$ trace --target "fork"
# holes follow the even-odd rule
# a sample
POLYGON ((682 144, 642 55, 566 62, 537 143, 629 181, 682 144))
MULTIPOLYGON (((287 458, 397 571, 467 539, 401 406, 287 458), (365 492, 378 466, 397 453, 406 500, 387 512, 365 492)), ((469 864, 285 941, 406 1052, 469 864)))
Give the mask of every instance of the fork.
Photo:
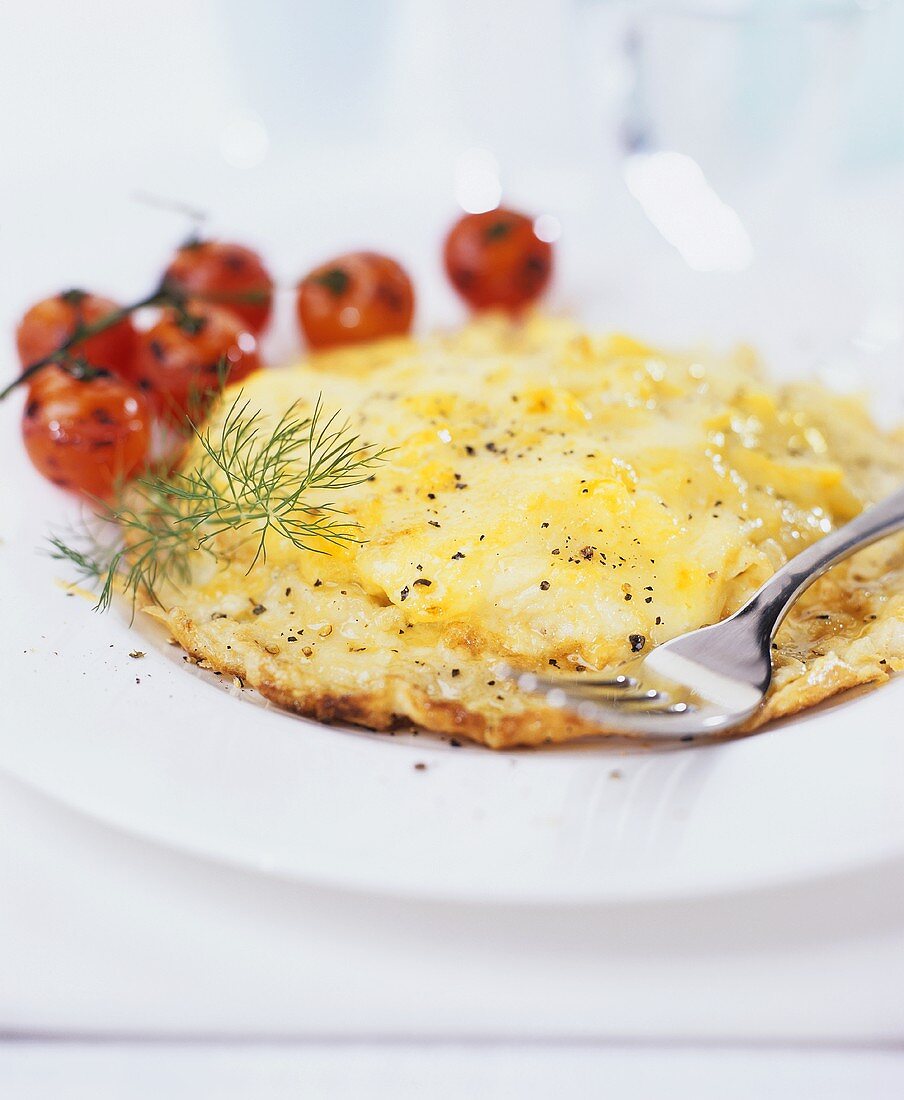
POLYGON ((506 668, 505 673, 525 691, 543 693, 549 706, 573 710, 578 716, 611 731, 687 741, 703 740, 732 729, 750 717, 762 703, 772 679, 771 643, 783 619, 799 596, 832 566, 861 549, 904 528, 904 487, 801 552, 775 573, 737 612, 719 623, 689 632, 665 643, 625 667, 619 675, 603 677, 592 673, 548 676, 506 668))

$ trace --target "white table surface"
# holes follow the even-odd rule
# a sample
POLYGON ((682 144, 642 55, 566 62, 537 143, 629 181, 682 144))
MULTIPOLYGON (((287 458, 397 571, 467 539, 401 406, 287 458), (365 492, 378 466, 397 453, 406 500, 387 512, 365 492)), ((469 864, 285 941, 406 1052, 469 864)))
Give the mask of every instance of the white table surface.
POLYGON ((564 908, 469 906, 375 898, 284 882, 202 862, 118 834, 81 818, 8 780, 0 785, 0 944, 0 1030, 31 1035, 46 1033, 156 1037, 199 1035, 258 1037, 505 1039, 512 1038, 888 1044, 904 1038, 904 874, 888 870, 805 887, 679 904, 564 908))
POLYGON ((437 1097, 463 1095, 537 1096, 556 1088, 576 1096, 584 1080, 619 1082, 617 1096, 651 1096, 654 1085, 668 1081, 671 1096, 755 1096, 775 1096, 899 1096, 904 1088, 902 968, 904 957, 904 873, 861 874, 846 883, 723 900, 653 909, 476 909, 371 899, 276 881, 201 862, 107 830, 7 779, 0 782, 0 1032, 0 1093, 15 1097, 194 1096, 209 1088, 219 1096, 280 1096, 305 1087, 317 1096, 415 1095, 418 1087, 437 1097))
POLYGON ((499 1044, 389 1045, 385 1044, 153 1045, 30 1044, 0 1048, 0 1080, 4 1095, 20 1100, 161 1100, 215 1096, 219 1100, 313 1097, 331 1100, 444 1100, 448 1097, 488 1100, 532 1100, 543 1097, 604 1097, 619 1100, 726 1100, 810 1100, 847 1100, 898 1100, 904 1090, 904 1059, 892 1052, 621 1047, 597 1047, 569 1044, 550 1046, 499 1044))

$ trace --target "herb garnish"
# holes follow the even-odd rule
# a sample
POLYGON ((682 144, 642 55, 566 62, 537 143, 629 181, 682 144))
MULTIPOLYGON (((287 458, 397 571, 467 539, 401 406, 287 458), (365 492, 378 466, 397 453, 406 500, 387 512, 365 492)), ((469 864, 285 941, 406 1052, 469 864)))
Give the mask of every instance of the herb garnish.
POLYGON ((306 503, 308 492, 340 490, 366 481, 374 465, 382 461, 388 451, 363 444, 337 412, 325 419, 320 397, 310 417, 301 417, 293 404, 270 432, 261 416, 240 393, 216 427, 193 428, 199 459, 177 472, 136 479, 115 504, 101 505, 70 541, 54 535, 51 539, 51 557, 73 563, 81 577, 99 587, 98 610, 107 609, 117 588, 131 594, 133 604, 142 590, 155 599, 155 592, 164 581, 188 581, 192 554, 202 552, 220 561, 225 551, 212 540, 226 533, 239 534, 241 542, 256 544, 248 572, 267 556, 267 538, 272 534, 303 550, 326 553, 318 543, 360 543, 359 526, 332 502, 306 503))

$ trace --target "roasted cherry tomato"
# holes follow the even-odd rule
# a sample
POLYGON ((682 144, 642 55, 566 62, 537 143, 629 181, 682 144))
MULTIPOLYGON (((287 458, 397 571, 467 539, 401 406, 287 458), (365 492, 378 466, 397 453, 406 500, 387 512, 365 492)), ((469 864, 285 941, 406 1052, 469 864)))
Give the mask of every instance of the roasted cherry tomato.
POLYGON ((271 313, 273 280, 257 253, 241 245, 214 241, 192 241, 182 246, 165 272, 164 283, 178 291, 229 308, 243 320, 252 333, 257 334, 265 327, 271 313))
POLYGON ((313 270, 299 283, 296 306, 299 323, 310 346, 317 349, 362 342, 393 335, 403 335, 410 330, 414 307, 414 294, 411 280, 400 265, 388 257, 372 252, 358 252, 344 255, 313 270))
POLYGON ((500 208, 488 212, 464 215, 453 227, 445 240, 444 257, 446 271, 456 290, 473 307, 479 309, 495 307, 516 312, 538 298, 548 284, 552 270, 552 246, 537 237, 532 220, 524 215, 507 209, 500 208))
MULTIPOLYGON (((71 290, 39 302, 28 310, 19 324, 16 335, 18 352, 23 369, 55 352, 73 333, 78 325, 91 325, 119 309, 115 302, 80 290, 71 290)), ((71 355, 86 359, 94 367, 119 375, 127 372, 136 347, 136 333, 130 318, 126 317, 99 333, 72 346, 71 355)), ((68 378, 57 366, 48 366, 33 377, 32 386, 37 387, 68 378)))
POLYGON ((52 387, 30 390, 22 421, 23 438, 31 462, 45 477, 64 488, 103 498, 109 497, 115 488, 146 465, 150 442, 151 416, 148 404, 138 389, 121 379, 103 375, 84 381, 65 376, 59 378, 52 387))
POLYGON ((187 414, 194 419, 204 413, 211 395, 226 381, 239 382, 260 366, 256 338, 232 311, 204 302, 189 299, 184 308, 166 308, 150 330, 139 333, 138 346, 129 377, 146 395, 158 411, 178 419, 187 414))

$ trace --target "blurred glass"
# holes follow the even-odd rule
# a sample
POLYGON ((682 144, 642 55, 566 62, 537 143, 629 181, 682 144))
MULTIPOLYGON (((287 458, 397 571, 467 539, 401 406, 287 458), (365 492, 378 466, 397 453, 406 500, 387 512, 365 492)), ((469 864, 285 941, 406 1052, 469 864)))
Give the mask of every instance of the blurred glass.
POLYGON ((862 371, 892 369, 904 329, 904 269, 899 242, 904 238, 904 214, 900 200, 904 161, 904 85, 899 54, 904 35, 904 5, 876 0, 652 0, 648 3, 597 5, 620 14, 623 55, 627 65, 619 133, 622 184, 636 206, 621 219, 619 246, 627 256, 628 300, 655 284, 657 312, 681 313, 689 329, 723 331, 781 345, 782 356, 802 370, 848 359, 851 385, 862 371), (866 351, 885 360, 864 361, 866 351))
MULTIPOLYGON (((856 167, 851 136, 857 122, 854 111, 855 91, 868 64, 865 47, 867 24, 874 13, 849 0, 699 0, 685 3, 652 3, 641 6, 627 28, 626 49, 635 75, 626 107, 622 138, 631 163, 627 175, 630 188, 655 204, 655 192, 672 184, 690 204, 699 203, 704 220, 719 221, 714 231, 735 237, 721 250, 687 244, 692 255, 708 256, 711 268, 740 269, 754 255, 719 209, 714 194, 729 202, 760 248, 774 249, 789 237, 811 229, 814 203, 845 182, 843 173, 856 167), (699 170, 695 193, 692 166, 699 170), (650 154, 672 153, 670 160, 650 154)), ((682 231, 692 235, 694 218, 688 217, 682 231)))
POLYGON ((627 48, 634 64, 635 80, 624 136, 630 147, 677 149, 695 158, 712 179, 730 184, 778 170, 826 171, 840 164, 849 145, 854 89, 862 77, 869 9, 853 0, 694 0, 683 3, 652 3, 640 6, 628 32, 627 48))

